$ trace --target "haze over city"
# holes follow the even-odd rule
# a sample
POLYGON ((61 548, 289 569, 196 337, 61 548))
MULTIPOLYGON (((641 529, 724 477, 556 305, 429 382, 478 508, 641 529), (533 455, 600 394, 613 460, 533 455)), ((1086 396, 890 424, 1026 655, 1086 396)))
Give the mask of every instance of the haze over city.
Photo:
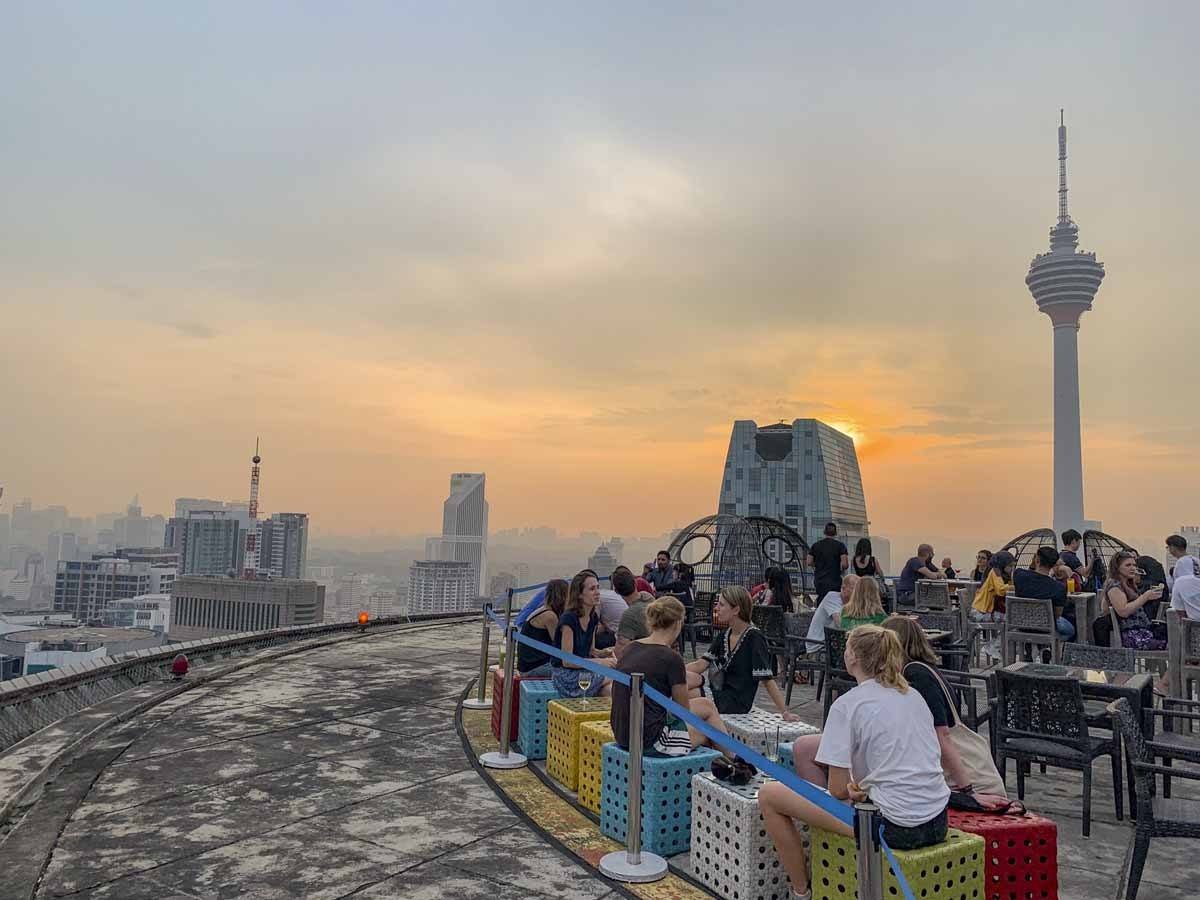
POLYGON ((1055 220, 1059 107, 1071 131, 1071 213, 1108 273, 1079 335, 1086 511, 1115 535, 1160 535, 1194 519, 1200 488, 1189 474, 1199 430, 1189 403, 1195 325, 1191 219, 1200 197, 1190 151, 1198 135, 1191 44, 1200 13, 1185 3, 1153 16, 1126 4, 1031 5, 993 13, 947 4, 812 11, 785 4, 724 11, 684 4, 573 9, 533 4, 444 9, 365 4, 337 11, 315 4, 79 7, 16 4, 0 39, 1 159, 13 175, 0 214, 5 354, 0 404, 6 501, 25 495, 87 515, 120 508, 137 492, 147 511, 169 514, 176 496, 241 498, 254 437, 264 440, 264 506, 309 511, 318 535, 436 533, 450 471, 487 471, 492 530, 538 525, 604 534, 655 535, 714 511, 731 421, 819 417, 856 440, 873 531, 905 542, 933 534, 996 540, 1051 521, 1051 336, 1022 279, 1055 220))

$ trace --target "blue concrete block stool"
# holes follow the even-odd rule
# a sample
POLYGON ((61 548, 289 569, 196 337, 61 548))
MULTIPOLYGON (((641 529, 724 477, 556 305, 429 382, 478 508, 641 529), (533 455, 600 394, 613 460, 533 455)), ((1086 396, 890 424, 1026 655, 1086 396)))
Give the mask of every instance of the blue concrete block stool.
POLYGON ((793 742, 785 742, 778 745, 777 756, 777 762, 783 767, 794 772, 795 770, 793 751, 793 742))
MULTIPOLYGON (((643 757, 642 776, 642 848, 665 857, 689 850, 691 835, 692 776, 700 772, 709 771, 713 760, 721 754, 705 747, 685 756, 666 758, 643 757)), ((603 747, 601 814, 601 832, 623 844, 627 836, 629 754, 613 742, 603 747)))
POLYGON ((560 697, 551 680, 522 680, 519 687, 520 695, 518 730, 518 744, 521 753, 531 760, 545 759, 547 755, 548 709, 549 702, 560 697))

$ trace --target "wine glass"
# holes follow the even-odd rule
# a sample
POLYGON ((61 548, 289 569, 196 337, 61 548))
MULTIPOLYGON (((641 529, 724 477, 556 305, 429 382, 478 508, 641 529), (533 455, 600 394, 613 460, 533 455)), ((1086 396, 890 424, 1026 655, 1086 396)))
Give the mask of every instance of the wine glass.
POLYGON ((592 684, 593 674, 590 670, 582 669, 577 682, 582 694, 586 696, 592 684))

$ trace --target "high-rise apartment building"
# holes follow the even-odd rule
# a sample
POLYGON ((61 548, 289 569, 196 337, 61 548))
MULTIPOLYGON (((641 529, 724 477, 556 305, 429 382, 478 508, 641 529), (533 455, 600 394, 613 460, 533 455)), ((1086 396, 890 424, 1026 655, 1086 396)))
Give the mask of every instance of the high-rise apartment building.
POLYGON ((179 554, 181 574, 211 575, 225 575, 231 571, 240 571, 244 552, 244 530, 238 518, 227 510, 194 510, 188 512, 186 518, 173 517, 168 521, 164 538, 165 547, 179 554))
POLYGON ((412 562, 409 573, 408 611, 410 615, 456 612, 477 611, 480 607, 475 573, 469 561, 425 560, 412 562))
POLYGON ((485 473, 455 473, 451 475, 450 495, 444 504, 442 535, 427 542, 427 556, 437 560, 467 562, 471 568, 474 595, 482 595, 486 589, 488 518, 488 504, 485 498, 485 473))
POLYGON ((54 593, 54 610, 85 622, 99 619, 112 602, 145 594, 162 593, 170 590, 177 570, 172 566, 161 566, 121 559, 102 558, 85 561, 60 561, 57 566, 54 593))
POLYGON ((306 513, 277 513, 259 522, 258 559, 259 572, 266 572, 275 577, 299 579, 305 577, 307 566, 307 552, 309 521, 306 513))
POLYGON ((783 522, 797 530, 810 545, 821 538, 825 523, 836 522, 842 540, 852 544, 854 539, 868 534, 869 526, 860 469, 852 438, 816 419, 797 419, 792 422, 760 427, 752 420, 739 420, 734 423, 719 492, 719 513, 743 516, 766 516, 783 522))
POLYGON ((290 626, 322 623, 324 616, 325 588, 315 582, 291 579, 248 579, 187 575, 177 579, 171 591, 170 632, 174 640, 192 640, 225 634, 290 626))
POLYGON ((623 563, 624 559, 624 542, 622 538, 614 536, 607 543, 610 552, 616 564, 619 565, 623 563))

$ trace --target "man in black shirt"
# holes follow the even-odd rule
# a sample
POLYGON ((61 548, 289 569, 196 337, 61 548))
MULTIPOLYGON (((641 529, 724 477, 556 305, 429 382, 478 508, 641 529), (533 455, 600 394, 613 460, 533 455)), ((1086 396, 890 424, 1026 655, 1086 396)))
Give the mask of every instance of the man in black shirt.
POLYGON ((1034 555, 1034 570, 1019 568, 1013 573, 1013 590, 1011 595, 1020 598, 1051 600, 1056 618, 1056 629, 1060 638, 1066 642, 1075 638, 1074 607, 1067 597, 1066 586, 1052 576, 1051 572, 1060 560, 1060 553, 1055 547, 1041 546, 1034 555))
POLYGON ((841 585, 843 574, 849 566, 849 558, 847 546, 837 539, 837 525, 831 522, 824 526, 824 538, 814 543, 807 556, 807 565, 814 570, 814 585, 818 603, 829 591, 838 591, 841 585))

